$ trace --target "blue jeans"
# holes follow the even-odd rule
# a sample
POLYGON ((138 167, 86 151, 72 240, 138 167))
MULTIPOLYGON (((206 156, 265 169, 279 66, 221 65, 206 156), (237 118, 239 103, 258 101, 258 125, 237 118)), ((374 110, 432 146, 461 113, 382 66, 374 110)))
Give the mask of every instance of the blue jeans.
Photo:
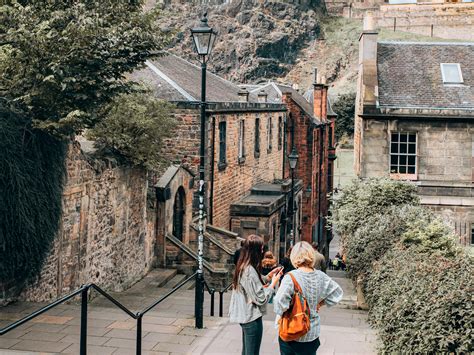
POLYGON ((243 346, 242 351, 242 355, 259 355, 260 347, 262 339, 263 332, 263 328, 262 317, 248 323, 240 324, 242 331, 243 346))
POLYGON ((315 355, 318 348, 319 348, 320 344, 319 337, 310 342, 300 342, 292 341, 286 342, 279 338, 280 354, 283 355, 315 355))

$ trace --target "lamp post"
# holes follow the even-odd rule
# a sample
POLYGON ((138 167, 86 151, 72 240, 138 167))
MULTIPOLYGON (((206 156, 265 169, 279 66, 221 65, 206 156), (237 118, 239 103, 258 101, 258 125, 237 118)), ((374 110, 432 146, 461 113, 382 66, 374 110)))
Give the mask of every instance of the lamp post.
POLYGON ((203 329, 203 323, 204 284, 203 267, 203 241, 205 225, 205 154, 206 94, 206 75, 207 63, 213 47, 217 32, 208 26, 207 12, 202 17, 199 27, 191 29, 191 35, 193 40, 195 51, 199 56, 201 63, 201 90, 200 113, 200 146, 199 183, 199 198, 198 251, 198 267, 196 279, 195 296, 195 324, 196 328, 203 329))
POLYGON ((295 216, 294 201, 294 188, 295 170, 299 156, 298 155, 295 146, 293 145, 292 151, 288 157, 291 173, 291 185, 290 206, 288 212, 289 212, 289 216, 291 219, 290 244, 292 248, 294 241, 295 216))

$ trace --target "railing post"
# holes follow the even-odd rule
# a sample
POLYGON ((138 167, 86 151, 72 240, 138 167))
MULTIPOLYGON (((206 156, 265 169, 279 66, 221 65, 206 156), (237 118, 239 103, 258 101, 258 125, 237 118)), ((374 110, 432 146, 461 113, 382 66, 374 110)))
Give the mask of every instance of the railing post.
POLYGON ((219 317, 223 317, 223 299, 224 291, 219 291, 219 317))
POLYGON ((215 300, 214 296, 215 292, 213 288, 210 293, 211 300, 210 307, 210 316, 214 316, 215 300))
POLYGON ((141 355, 142 351, 142 321, 143 315, 139 314, 138 313, 137 324, 136 345, 136 355, 141 355))
POLYGON ((201 329, 203 328, 203 313, 204 291, 204 284, 203 273, 199 271, 196 275, 195 299, 195 324, 196 328, 201 329))
POLYGON ((88 286, 84 286, 84 288, 81 293, 81 316, 80 339, 80 355, 86 355, 87 353, 87 318, 88 296, 88 286))

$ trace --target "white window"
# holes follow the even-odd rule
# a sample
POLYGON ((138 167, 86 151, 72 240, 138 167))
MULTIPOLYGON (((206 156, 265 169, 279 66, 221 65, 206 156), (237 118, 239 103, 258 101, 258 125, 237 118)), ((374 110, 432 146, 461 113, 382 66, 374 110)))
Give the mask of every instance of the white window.
POLYGON ((241 120, 239 124, 239 131, 238 150, 238 158, 240 159, 244 158, 245 154, 245 147, 244 143, 245 135, 245 121, 243 120, 241 120))
POLYGON ((463 80, 461 71, 460 64, 456 63, 441 63, 441 71, 442 75, 443 83, 448 84, 456 84, 463 83, 463 80))
POLYGON ((410 132, 391 132, 390 153, 390 174, 417 174, 417 137, 416 133, 410 132))

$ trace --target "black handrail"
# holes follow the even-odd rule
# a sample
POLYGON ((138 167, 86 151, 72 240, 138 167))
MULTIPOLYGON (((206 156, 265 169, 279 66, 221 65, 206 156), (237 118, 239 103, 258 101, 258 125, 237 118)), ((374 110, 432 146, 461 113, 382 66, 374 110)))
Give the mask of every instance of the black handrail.
POLYGON ((95 284, 88 284, 83 286, 69 294, 64 296, 50 304, 49 304, 27 316, 5 327, 0 329, 0 336, 1 336, 55 307, 67 301, 80 294, 81 294, 81 314, 80 337, 80 355, 87 355, 87 322, 88 300, 88 295, 90 288, 95 290, 132 318, 137 320, 136 354, 141 355, 142 343, 142 320, 145 314, 151 310, 178 290, 188 282, 197 276, 196 272, 174 287, 169 292, 141 311, 134 313, 110 295, 95 284))

